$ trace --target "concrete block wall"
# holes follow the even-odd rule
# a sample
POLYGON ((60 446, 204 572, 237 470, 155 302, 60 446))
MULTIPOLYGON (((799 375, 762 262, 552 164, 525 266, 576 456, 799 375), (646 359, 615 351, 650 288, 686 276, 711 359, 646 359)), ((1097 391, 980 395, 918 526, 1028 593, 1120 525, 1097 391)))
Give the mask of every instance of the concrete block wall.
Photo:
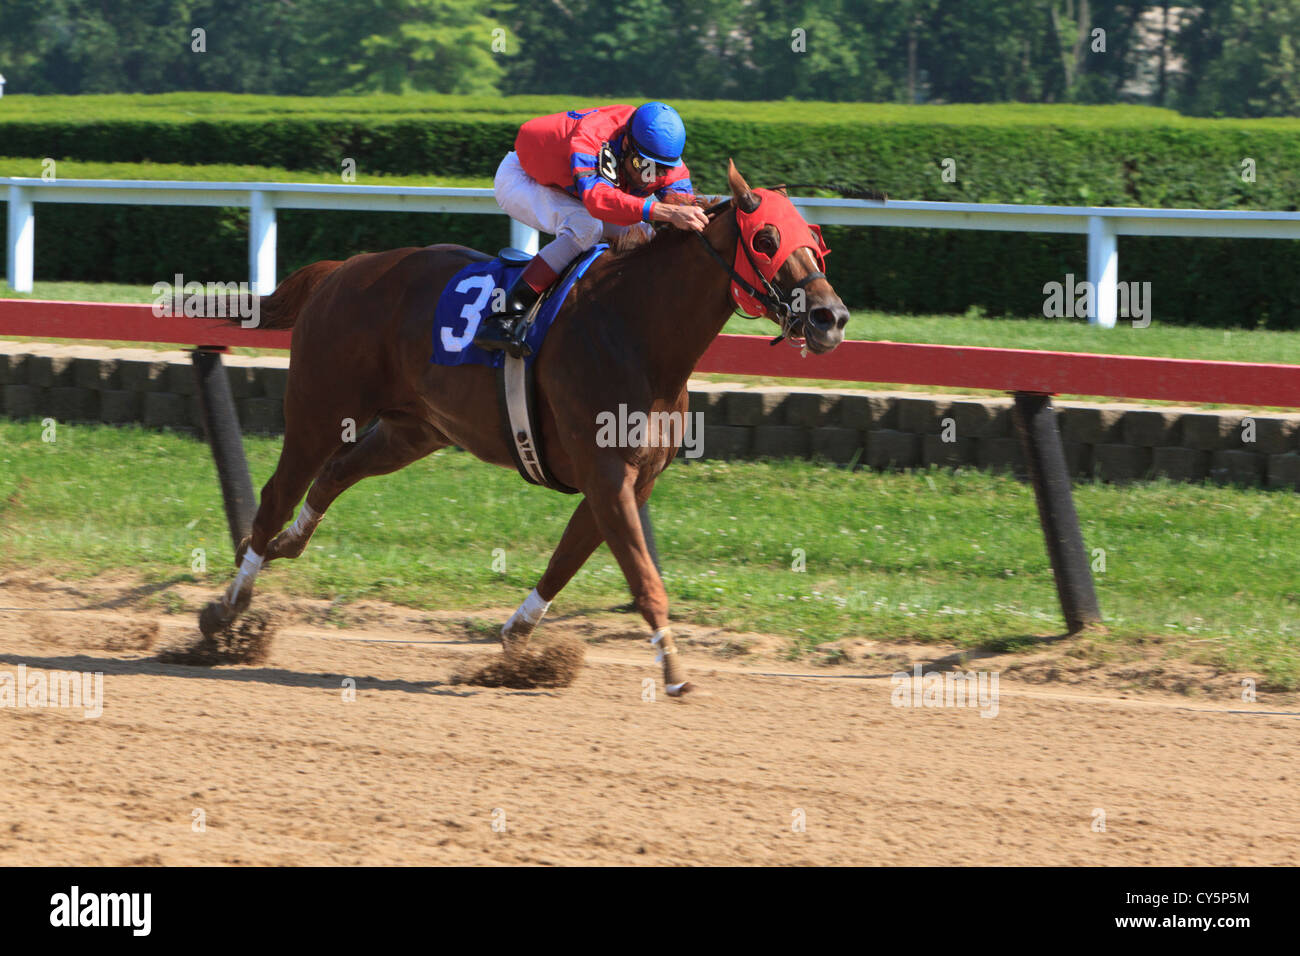
MULTIPOLYGON (((202 427, 191 360, 188 352, 0 342, 0 414, 12 419, 51 417, 60 422, 140 423, 147 426, 198 432, 202 427)), ((283 432, 283 398, 288 369, 288 357, 248 357, 227 355, 223 357, 242 428, 247 432, 276 433, 283 432)))
MULTIPOLYGON (((810 457, 877 468, 967 467, 1024 474, 1025 468, 1009 397, 984 398, 920 393, 766 387, 691 382, 691 412, 703 413, 705 459, 810 457)), ((1162 475, 1176 481, 1211 481, 1300 489, 1300 415, 1110 403, 1055 403, 1069 469, 1076 476, 1120 483, 1162 475)), ((131 423, 196 432, 202 427, 189 353, 0 341, 0 414, 12 419, 51 417, 61 422, 131 423)), ((240 357, 223 357, 243 430, 275 434, 283 430, 282 406, 289 361, 285 356, 240 357)))
MULTIPOLYGON (((943 466, 1026 473, 1012 412, 1013 399, 892 392, 744 387, 740 385, 691 383, 691 410, 705 413, 705 458, 818 457, 841 463, 856 461, 872 468, 943 466)), ((1055 402, 1068 468, 1076 477, 1125 482, 1161 476, 1177 481, 1211 481, 1300 489, 1300 414, 1201 409, 1116 403, 1055 402)))

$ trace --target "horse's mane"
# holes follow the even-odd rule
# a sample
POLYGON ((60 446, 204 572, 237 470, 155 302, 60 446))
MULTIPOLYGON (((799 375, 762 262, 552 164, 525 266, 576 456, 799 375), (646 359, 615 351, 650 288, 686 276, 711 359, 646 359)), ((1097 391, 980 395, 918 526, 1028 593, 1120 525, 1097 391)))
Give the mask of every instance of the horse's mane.
MULTIPOLYGON (((684 240, 690 236, 689 232, 663 224, 649 236, 641 229, 630 229, 613 243, 609 256, 623 262, 630 261, 684 240)), ((711 221, 722 212, 729 208, 732 201, 730 197, 676 196, 670 194, 662 201, 672 204, 692 204, 703 208, 711 221)))

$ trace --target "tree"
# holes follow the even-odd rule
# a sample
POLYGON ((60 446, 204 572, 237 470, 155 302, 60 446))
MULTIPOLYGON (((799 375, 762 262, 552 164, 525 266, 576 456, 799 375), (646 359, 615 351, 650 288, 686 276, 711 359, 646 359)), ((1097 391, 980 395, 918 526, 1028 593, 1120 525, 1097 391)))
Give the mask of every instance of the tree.
POLYGON ((293 55, 301 93, 312 94, 381 91, 393 94, 418 89, 447 93, 493 93, 505 70, 504 60, 512 44, 508 29, 476 0, 389 0, 383 3, 360 3, 355 0, 309 0, 300 4, 295 19, 304 41, 293 55))
POLYGON ((1119 0, 618 0, 142 0, 0 0, 0 61, 13 93, 155 92, 185 90, 324 95, 343 92, 566 93, 578 104, 651 98, 979 102, 1153 102, 1207 115, 1288 115, 1300 109, 1300 0, 1231 0, 1142 3, 1119 0), (191 48, 195 29, 203 30, 203 53, 191 48))
POLYGON ((1300 76, 1297 72, 1296 50, 1300 43, 1300 4, 1295 0, 1225 0, 1217 4, 1206 4, 1198 9, 1180 34, 1174 48, 1186 61, 1177 105, 1189 112, 1206 115, 1244 116, 1295 115, 1300 111, 1300 76))

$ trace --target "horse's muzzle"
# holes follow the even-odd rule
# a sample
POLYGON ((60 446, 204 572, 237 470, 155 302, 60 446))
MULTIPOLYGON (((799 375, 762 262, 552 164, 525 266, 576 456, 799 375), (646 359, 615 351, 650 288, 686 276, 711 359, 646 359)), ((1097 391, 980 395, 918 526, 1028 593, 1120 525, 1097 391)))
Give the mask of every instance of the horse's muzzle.
POLYGON ((828 304, 816 306, 810 309, 804 322, 804 332, 809 350, 816 354, 823 354, 832 350, 844 340, 844 330, 850 315, 849 311, 839 300, 828 304))

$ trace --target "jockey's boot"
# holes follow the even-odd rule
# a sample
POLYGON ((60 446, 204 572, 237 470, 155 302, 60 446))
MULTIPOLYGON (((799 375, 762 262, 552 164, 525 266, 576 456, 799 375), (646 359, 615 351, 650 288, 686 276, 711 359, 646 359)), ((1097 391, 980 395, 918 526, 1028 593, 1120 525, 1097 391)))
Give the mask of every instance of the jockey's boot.
POLYGON ((503 350, 518 358, 526 358, 532 351, 524 340, 527 330, 524 319, 539 298, 556 278, 557 274, 540 256, 535 256, 518 276, 505 295, 505 306, 503 312, 490 314, 483 319, 473 340, 473 345, 486 350, 503 350))

